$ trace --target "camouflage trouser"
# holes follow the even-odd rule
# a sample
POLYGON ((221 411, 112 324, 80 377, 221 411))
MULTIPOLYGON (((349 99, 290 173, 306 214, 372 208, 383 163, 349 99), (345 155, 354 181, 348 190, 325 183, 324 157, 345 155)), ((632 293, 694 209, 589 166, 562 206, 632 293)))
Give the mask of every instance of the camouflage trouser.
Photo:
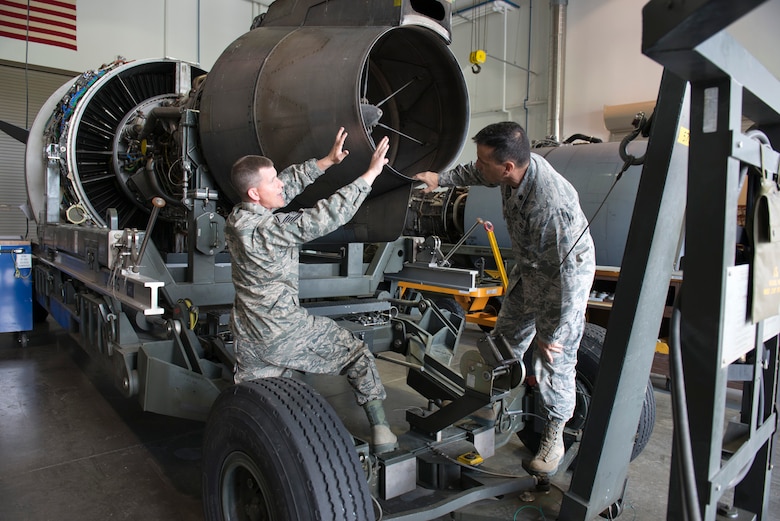
POLYGON ((242 338, 235 338, 236 368, 234 382, 272 376, 290 376, 293 371, 320 374, 342 374, 346 376, 355 393, 357 403, 361 406, 367 402, 376 399, 384 399, 386 394, 377 369, 373 355, 366 344, 328 318, 307 315, 305 321, 281 339, 275 339, 273 343, 252 342, 242 338))
MULTIPOLYGON (((563 316, 557 342, 563 346, 563 352, 554 354, 554 363, 549 363, 544 356, 540 356, 538 348, 533 351, 533 372, 538 382, 538 388, 544 408, 542 416, 546 418, 567 421, 572 417, 576 403, 576 374, 577 352, 584 328, 584 314, 591 282, 579 298, 582 302, 582 306, 574 306, 577 310, 563 316)), ((513 348, 516 357, 521 358, 532 344, 536 347, 536 320, 534 302, 525 302, 522 281, 518 281, 516 285, 505 298, 498 316, 494 332, 502 334, 513 348)))

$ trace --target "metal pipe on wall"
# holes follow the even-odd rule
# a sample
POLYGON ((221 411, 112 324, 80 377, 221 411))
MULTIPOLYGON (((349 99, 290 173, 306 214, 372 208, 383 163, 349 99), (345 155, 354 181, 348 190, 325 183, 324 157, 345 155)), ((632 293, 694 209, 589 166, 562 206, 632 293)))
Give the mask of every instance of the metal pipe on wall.
POLYGON ((548 105, 548 119, 547 136, 557 140, 562 140, 563 100, 564 87, 565 53, 566 19, 568 0, 550 0, 552 12, 552 23, 550 39, 549 74, 548 105))
POLYGON ((167 39, 168 35, 167 26, 168 2, 165 0, 163 3, 163 56, 168 57, 167 46, 167 39))
POLYGON ((528 134, 529 113, 528 106, 529 108, 530 88, 531 66, 532 33, 533 21, 533 0, 529 0, 529 11, 528 38, 526 82, 526 95, 523 101, 523 106, 525 113, 525 123, 524 128, 528 134))
POLYGON ((502 83, 503 81, 502 90, 502 113, 506 115, 508 121, 512 121, 511 111, 507 110, 506 102, 507 78, 507 25, 508 10, 504 7, 503 12, 503 54, 502 83))

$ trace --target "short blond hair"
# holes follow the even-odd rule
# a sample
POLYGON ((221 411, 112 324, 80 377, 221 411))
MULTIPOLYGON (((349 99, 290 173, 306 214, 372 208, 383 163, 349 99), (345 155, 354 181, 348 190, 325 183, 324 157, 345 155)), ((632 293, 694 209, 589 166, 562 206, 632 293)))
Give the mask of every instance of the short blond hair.
POLYGON ((247 193, 249 189, 257 184, 260 170, 264 168, 273 168, 274 164, 270 159, 264 156, 252 155, 247 155, 237 160, 233 165, 231 169, 231 181, 234 187, 239 193, 242 200, 247 200, 247 193))

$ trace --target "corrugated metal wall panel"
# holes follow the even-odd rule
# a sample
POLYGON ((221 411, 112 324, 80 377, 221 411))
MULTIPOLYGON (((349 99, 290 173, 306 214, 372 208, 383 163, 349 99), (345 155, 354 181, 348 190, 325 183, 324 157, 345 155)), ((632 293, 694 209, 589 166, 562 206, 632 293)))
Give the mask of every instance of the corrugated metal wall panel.
MULTIPOLYGON (((3 94, 0 98, 0 119, 17 126, 27 128, 31 126, 39 109, 53 92, 66 82, 75 77, 76 73, 47 72, 9 65, 0 64, 0 90, 3 94)), ((19 207, 27 202, 24 166, 25 145, 0 131, 0 236, 21 236, 35 241, 35 221, 28 222, 19 207)))

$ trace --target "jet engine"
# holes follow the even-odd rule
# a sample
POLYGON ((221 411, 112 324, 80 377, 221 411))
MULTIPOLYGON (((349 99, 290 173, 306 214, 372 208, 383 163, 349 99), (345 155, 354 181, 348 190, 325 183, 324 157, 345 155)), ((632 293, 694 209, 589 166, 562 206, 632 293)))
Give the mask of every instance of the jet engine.
MULTIPOLYGON (((460 67, 449 49, 451 4, 443 0, 380 2, 278 0, 253 22, 252 29, 227 47, 209 72, 193 64, 167 59, 117 60, 73 78, 50 97, 34 121, 27 140, 26 171, 29 205, 38 225, 34 273, 35 300, 113 373, 117 385, 127 396, 138 396, 144 409, 180 417, 204 419, 219 390, 232 382, 232 336, 227 326, 234 294, 224 236, 225 217, 239 197, 230 183, 231 164, 246 153, 271 157, 278 169, 327 154, 339 127, 346 127, 349 158, 332 168, 290 204, 290 209, 308 207, 358 177, 367 167, 376 142, 388 135, 390 142, 389 162, 353 221, 304 250, 300 294, 303 301, 374 296, 387 271, 398 271, 413 252, 402 236, 414 172, 445 169, 457 156, 465 141, 469 114, 468 95, 460 67), (382 243, 378 251, 363 244, 382 243), (171 393, 172 386, 188 392, 171 393)), ((344 305, 350 326, 382 350, 391 345, 390 303, 373 301, 344 305)))
POLYGON ((247 153, 269 156, 279 168, 325 154, 339 126, 347 128, 350 157, 299 197, 291 206, 306 207, 356 178, 368 164, 375 142, 387 135, 390 139, 390 162, 358 216, 330 241, 393 241, 402 231, 413 172, 443 169, 457 156, 464 142, 468 121, 468 95, 459 66, 449 50, 449 3, 436 1, 373 5, 342 2, 294 2, 276 1, 251 31, 238 38, 223 52, 210 73, 190 64, 174 60, 116 61, 79 76, 51 96, 34 124, 26 158, 30 205, 38 222, 79 224, 99 228, 144 228, 148 222, 156 196, 165 200, 159 218, 169 222, 165 232, 156 234, 158 249, 182 253, 195 238, 210 234, 208 251, 214 255, 222 249, 220 217, 239 199, 228 178, 232 162, 247 153), (205 207, 210 215, 204 227, 192 222, 205 207))

